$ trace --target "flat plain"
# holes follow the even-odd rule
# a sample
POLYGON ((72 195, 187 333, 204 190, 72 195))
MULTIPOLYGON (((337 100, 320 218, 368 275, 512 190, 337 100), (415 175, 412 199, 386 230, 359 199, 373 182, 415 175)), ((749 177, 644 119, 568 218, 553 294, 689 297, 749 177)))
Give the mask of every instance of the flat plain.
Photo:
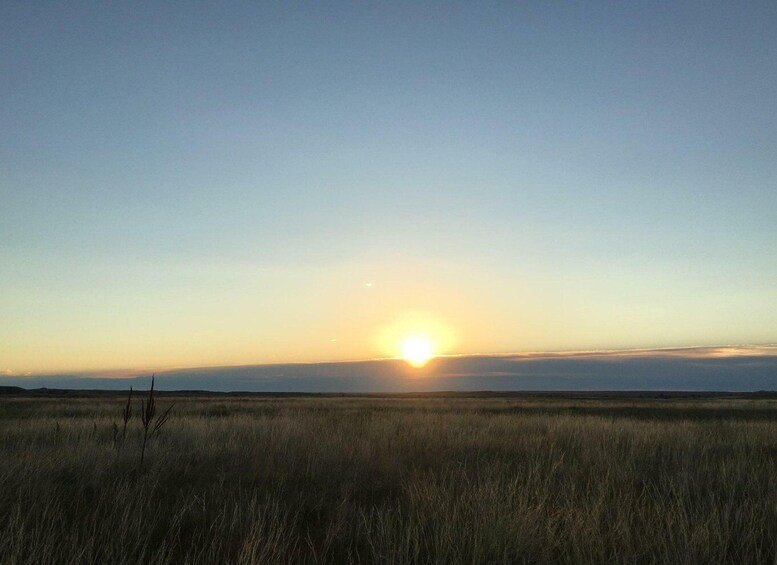
POLYGON ((14 394, 0 396, 0 562, 4 564, 41 563, 389 563, 777 563, 777 400, 769 395, 639 395, 576 394, 367 396, 160 395, 157 399, 157 416, 173 404, 169 420, 148 443, 144 464, 140 464, 142 429, 138 404, 143 393, 136 393, 125 438, 123 427, 124 394, 14 394))

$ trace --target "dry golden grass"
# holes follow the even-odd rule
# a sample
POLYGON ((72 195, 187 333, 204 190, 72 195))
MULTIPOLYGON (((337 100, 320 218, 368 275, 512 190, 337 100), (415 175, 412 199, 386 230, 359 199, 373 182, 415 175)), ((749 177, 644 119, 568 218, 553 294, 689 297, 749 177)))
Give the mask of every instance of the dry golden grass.
POLYGON ((143 470, 138 461, 144 435, 137 419, 129 420, 125 447, 121 447, 122 410, 127 400, 118 396, 102 399, 0 399, 0 563, 10 563, 563 563, 775 563, 777 558, 777 405, 768 400, 655 400, 532 398, 158 398, 160 411, 177 402, 165 429, 148 443, 143 470))

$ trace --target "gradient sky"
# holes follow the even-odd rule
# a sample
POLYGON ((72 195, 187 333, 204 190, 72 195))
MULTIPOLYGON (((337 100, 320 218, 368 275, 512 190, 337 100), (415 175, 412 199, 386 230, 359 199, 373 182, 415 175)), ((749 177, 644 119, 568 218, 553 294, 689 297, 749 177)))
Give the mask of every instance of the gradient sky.
POLYGON ((0 372, 11 374, 371 358, 389 355, 386 333, 431 329, 446 353, 461 353, 762 343, 777 343, 777 2, 718 3, 399 3, 36 3, 0 3, 0 372))

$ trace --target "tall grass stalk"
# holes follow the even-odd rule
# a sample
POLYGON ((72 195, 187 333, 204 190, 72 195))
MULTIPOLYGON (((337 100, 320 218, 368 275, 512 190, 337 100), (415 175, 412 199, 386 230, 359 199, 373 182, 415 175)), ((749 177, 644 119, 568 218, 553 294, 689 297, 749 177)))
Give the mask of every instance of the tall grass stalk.
POLYGON ((172 405, 160 416, 156 418, 156 404, 154 396, 155 375, 152 375, 152 379, 148 397, 145 403, 141 400, 141 421, 143 428, 143 436, 140 463, 141 470, 143 467, 147 443, 150 439, 159 434, 161 429, 168 420, 170 412, 174 405, 172 405))
POLYGON ((122 434, 121 447, 123 448, 126 439, 127 427, 132 415, 132 394, 133 390, 131 386, 129 392, 126 404, 124 407, 122 414, 123 420, 123 429, 122 434))

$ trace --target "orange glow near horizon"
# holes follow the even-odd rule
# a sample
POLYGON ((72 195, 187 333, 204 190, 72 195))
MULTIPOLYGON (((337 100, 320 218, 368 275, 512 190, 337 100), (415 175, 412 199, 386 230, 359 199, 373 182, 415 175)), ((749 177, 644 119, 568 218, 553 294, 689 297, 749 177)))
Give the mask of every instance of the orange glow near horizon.
MULTIPOLYGON (((317 266, 261 267, 232 263, 155 265, 160 275, 145 282, 134 276, 102 279, 87 306, 70 297, 70 288, 51 289, 45 300, 35 301, 35 287, 16 287, 13 293, 0 293, 0 311, 26 315, 0 329, 0 376, 80 374, 119 375, 185 368, 270 364, 336 362, 382 359, 421 359, 452 355, 498 355, 518 352, 523 357, 578 355, 625 356, 652 355, 699 357, 773 354, 773 346, 725 345, 731 340, 774 343, 765 329, 759 333, 732 317, 725 326, 708 323, 698 329, 692 316, 672 318, 668 312, 682 312, 683 294, 672 303, 658 328, 653 311, 630 305, 628 292, 615 293, 623 302, 596 302, 602 306, 583 310, 567 309, 543 289, 570 294, 572 290, 519 272, 499 279, 467 265, 388 260, 324 267, 317 266), (615 312, 631 308, 628 319, 612 318, 615 312), (431 346, 405 343, 422 335, 431 346), (694 335, 694 347, 683 347, 687 335, 694 335), (410 349, 432 352, 408 353, 410 349)), ((417 376, 427 373, 408 361, 407 368, 417 376)), ((127 272, 145 272, 141 263, 127 272)))

